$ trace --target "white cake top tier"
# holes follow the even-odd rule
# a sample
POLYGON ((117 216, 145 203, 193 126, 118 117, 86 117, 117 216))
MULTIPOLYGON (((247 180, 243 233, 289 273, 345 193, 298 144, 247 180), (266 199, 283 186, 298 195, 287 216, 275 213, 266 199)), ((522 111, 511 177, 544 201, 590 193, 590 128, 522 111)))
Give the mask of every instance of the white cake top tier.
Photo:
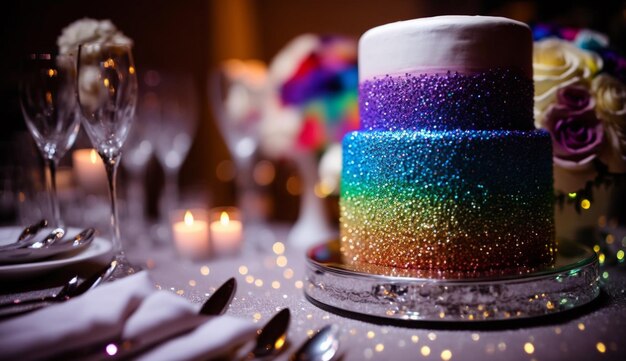
POLYGON ((532 37, 530 29, 526 24, 508 18, 480 16, 438 16, 391 23, 370 29, 359 39, 359 75, 361 81, 380 76, 408 73, 459 71, 464 73, 479 71, 491 68, 503 68, 518 69, 532 79, 532 37))

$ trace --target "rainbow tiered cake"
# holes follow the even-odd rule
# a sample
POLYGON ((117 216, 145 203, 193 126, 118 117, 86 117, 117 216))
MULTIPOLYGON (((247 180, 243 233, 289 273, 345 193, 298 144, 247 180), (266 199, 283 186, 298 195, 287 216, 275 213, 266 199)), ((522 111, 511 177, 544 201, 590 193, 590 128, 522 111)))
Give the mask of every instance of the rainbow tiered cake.
POLYGON ((523 23, 503 18, 472 16, 444 16, 392 23, 369 30, 361 38, 359 44, 359 94, 361 130, 346 135, 343 144, 343 168, 340 203, 341 209, 341 251, 346 263, 434 271, 473 272, 486 270, 531 268, 553 262, 556 250, 553 225, 551 140, 547 133, 533 129, 532 41, 530 29, 523 23))

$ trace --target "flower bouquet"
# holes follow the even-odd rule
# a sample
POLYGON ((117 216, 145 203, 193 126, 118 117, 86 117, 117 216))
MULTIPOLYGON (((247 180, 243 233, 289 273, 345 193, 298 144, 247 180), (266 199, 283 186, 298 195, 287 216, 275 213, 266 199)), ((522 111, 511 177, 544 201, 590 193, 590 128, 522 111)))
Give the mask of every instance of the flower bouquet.
POLYGON ((615 227, 623 216, 622 202, 615 198, 619 191, 626 189, 626 74, 626 60, 610 47, 608 38, 604 35, 587 29, 562 28, 546 25, 537 25, 533 29, 534 43, 533 60, 535 91, 535 127, 548 130, 552 138, 555 186, 557 201, 556 225, 557 237, 573 239, 590 236, 584 231, 609 224, 615 227))
POLYGON ((288 238, 292 241, 303 246, 326 240, 336 232, 328 225, 321 200, 318 196, 320 192, 326 195, 331 192, 328 186, 319 182, 318 161, 321 154, 328 149, 337 149, 336 144, 340 143, 345 134, 359 127, 357 92, 358 81, 357 62, 357 44, 354 39, 337 36, 321 36, 306 34, 294 39, 274 58, 269 67, 268 76, 272 97, 266 102, 261 130, 261 147, 267 154, 293 160, 298 168, 303 184, 299 217, 288 238))

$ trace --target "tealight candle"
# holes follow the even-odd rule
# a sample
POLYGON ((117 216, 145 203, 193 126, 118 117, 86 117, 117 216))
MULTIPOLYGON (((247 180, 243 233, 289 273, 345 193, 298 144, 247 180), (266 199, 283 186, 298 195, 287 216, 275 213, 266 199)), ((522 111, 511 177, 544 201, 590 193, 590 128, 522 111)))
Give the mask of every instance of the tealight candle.
POLYGON ((174 212, 172 218, 173 220, 172 231, 175 244, 178 251, 181 256, 195 260, 205 258, 210 255, 209 229, 206 215, 206 211, 197 209, 195 210, 185 210, 181 220, 181 211, 174 212))
POLYGON ((82 188, 88 191, 102 191, 106 190, 107 178, 103 161, 94 149, 80 149, 72 152, 72 160, 76 179, 82 188))
POLYGON ((210 232, 212 247, 215 253, 221 255, 231 255, 237 253, 240 249, 243 237, 243 227, 238 210, 234 208, 217 208, 212 210, 211 217, 210 232))

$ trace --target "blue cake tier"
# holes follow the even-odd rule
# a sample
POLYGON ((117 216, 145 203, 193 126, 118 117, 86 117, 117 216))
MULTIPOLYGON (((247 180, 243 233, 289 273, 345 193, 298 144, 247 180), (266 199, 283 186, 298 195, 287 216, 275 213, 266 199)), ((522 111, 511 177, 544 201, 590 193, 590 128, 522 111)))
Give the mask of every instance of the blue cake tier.
POLYGON ((341 241, 342 253, 348 263, 368 263, 394 267, 435 270, 471 271, 506 268, 530 268, 552 262, 556 251, 554 237, 552 168, 550 135, 542 131, 504 131, 453 130, 449 131, 359 131, 348 134, 343 141, 343 168, 340 203, 341 213, 341 241))

